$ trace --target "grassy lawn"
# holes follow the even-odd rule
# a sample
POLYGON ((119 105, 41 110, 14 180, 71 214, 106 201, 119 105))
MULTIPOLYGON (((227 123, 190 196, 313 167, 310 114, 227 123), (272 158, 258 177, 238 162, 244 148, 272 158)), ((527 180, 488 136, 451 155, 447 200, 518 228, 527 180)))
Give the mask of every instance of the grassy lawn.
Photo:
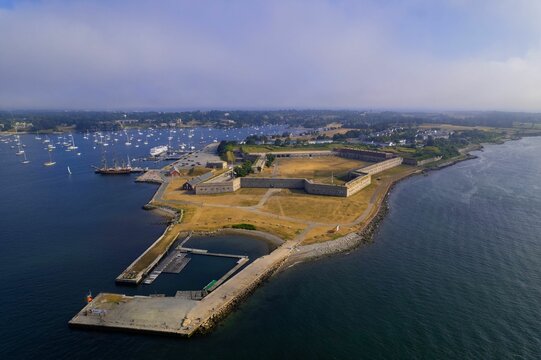
MULTIPOLYGON (((182 204, 165 201, 165 205, 185 210, 182 223, 175 226, 173 233, 181 231, 211 231, 244 223, 252 224, 259 230, 271 233, 286 239, 292 239, 307 226, 306 222, 313 222, 329 224, 315 227, 306 237, 305 243, 327 241, 357 230, 362 224, 347 226, 341 226, 338 232, 334 231, 336 224, 352 223, 365 212, 371 207, 374 213, 378 207, 369 205, 380 202, 391 182, 418 170, 414 167, 402 165, 373 176, 371 185, 349 198, 311 195, 299 190, 282 190, 274 193, 257 212, 235 208, 216 207, 211 205, 248 206, 256 205, 268 189, 241 189, 235 193, 208 195, 197 195, 178 190, 184 179, 174 179, 164 194, 165 200, 180 200, 198 202, 193 204, 182 204)), ((308 159, 278 159, 280 176, 303 177, 315 179, 330 176, 331 171, 346 171, 364 166, 365 163, 355 160, 329 157, 308 159)), ((164 247, 158 246, 156 253, 164 247)), ((166 235, 164 245, 168 244, 166 235)))
POLYGON ((195 195, 194 192, 182 190, 181 187, 188 178, 174 177, 164 192, 163 199, 166 200, 183 201, 212 204, 219 204, 231 206, 253 206, 257 204, 262 196, 266 193, 267 189, 241 189, 233 193, 212 194, 206 195, 195 195))
POLYGON ((327 196, 317 196, 306 194, 300 191, 283 190, 270 198, 262 209, 274 214, 282 216, 288 216, 310 221, 330 223, 335 222, 339 223, 353 221, 356 217, 362 213, 368 204, 372 192, 366 191, 362 191, 349 198, 343 198, 327 196))
POLYGON ((136 272, 144 270, 161 254, 165 251, 176 238, 178 233, 180 232, 180 228, 178 225, 174 225, 160 240, 160 241, 152 246, 146 254, 144 254, 135 265, 129 269, 136 272))
POLYGON ((239 209, 229 209, 191 205, 186 206, 178 206, 186 210, 186 215, 179 227, 179 231, 210 231, 230 227, 235 224, 246 223, 253 224, 258 230, 274 234, 286 240, 294 238, 294 236, 304 229, 307 225, 278 218, 278 217, 255 213, 239 209))
POLYGON ((258 177, 271 177, 274 171, 276 177, 295 178, 304 178, 318 182, 330 184, 334 174, 334 184, 342 184, 346 181, 348 172, 371 164, 356 160, 343 158, 332 156, 324 156, 326 157, 302 158, 277 158, 273 165, 277 167, 276 172, 272 167, 264 169, 262 173, 251 175, 258 177))

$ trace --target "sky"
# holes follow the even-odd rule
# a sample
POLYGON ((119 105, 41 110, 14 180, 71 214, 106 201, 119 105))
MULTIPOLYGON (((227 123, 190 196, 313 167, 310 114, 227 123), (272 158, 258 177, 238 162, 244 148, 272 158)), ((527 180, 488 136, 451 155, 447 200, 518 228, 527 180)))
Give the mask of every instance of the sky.
POLYGON ((541 0, 215 0, 94 1, 64 0, 0 0, 0 109, 164 110, 185 109, 340 109, 541 111, 541 0))

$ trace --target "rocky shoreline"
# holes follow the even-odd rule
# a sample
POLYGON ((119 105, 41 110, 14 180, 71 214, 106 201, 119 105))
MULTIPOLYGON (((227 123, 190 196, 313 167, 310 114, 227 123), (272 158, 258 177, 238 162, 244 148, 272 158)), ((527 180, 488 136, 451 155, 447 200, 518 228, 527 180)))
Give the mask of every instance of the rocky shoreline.
MULTIPOLYGON (((394 187, 400 182, 410 177, 431 171, 440 170, 456 164, 460 162, 477 158, 477 156, 468 153, 464 158, 454 159, 438 164, 435 168, 426 168, 421 171, 411 174, 393 182, 387 191, 377 212, 367 225, 363 229, 358 232, 351 233, 335 240, 325 242, 306 245, 297 247, 295 252, 284 263, 280 270, 284 270, 304 261, 311 261, 320 259, 329 256, 350 251, 360 246, 373 242, 373 238, 379 226, 389 212, 388 198, 394 187)), ((482 150, 482 147, 470 151, 482 150)))
POLYGON ((225 305, 215 312, 203 323, 199 327, 195 334, 198 335, 204 335, 209 333, 214 329, 217 324, 231 313, 260 286, 278 271, 287 259, 285 259, 275 264, 260 275, 257 280, 242 289, 242 292, 237 295, 225 305))
MULTIPOLYGON (((227 316, 249 296, 263 283, 273 275, 293 266, 298 263, 310 260, 314 260, 340 253, 346 252, 373 241, 373 236, 389 211, 388 198, 393 189, 399 182, 412 176, 423 173, 429 169, 424 169, 392 182, 386 191, 375 213, 369 221, 359 232, 351 233, 340 238, 332 241, 288 248, 289 254, 259 273, 255 280, 244 286, 242 290, 219 308, 215 309, 213 314, 201 323, 195 333, 200 334, 205 334, 211 331, 221 320, 227 316)), ((210 236, 229 233, 246 235, 260 238, 277 246, 276 252, 283 246, 287 246, 284 240, 275 235, 259 231, 225 228, 209 232, 197 232, 196 234, 210 236)), ((147 204, 145 208, 159 211, 163 214, 170 216, 176 213, 177 217, 173 221, 174 223, 181 222, 183 214, 166 207, 147 204)), ((468 154, 464 157, 445 162, 429 170, 438 170, 455 164, 459 162, 475 158, 475 156, 468 154)))

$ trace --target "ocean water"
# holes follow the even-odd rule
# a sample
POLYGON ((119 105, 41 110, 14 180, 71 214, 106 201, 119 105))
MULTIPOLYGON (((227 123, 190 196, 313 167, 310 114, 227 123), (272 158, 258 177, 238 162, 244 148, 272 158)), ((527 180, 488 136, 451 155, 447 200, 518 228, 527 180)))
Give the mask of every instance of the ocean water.
POLYGON ((66 323, 82 306, 82 298, 88 289, 115 291, 114 277, 163 231, 161 219, 140 209, 156 189, 150 185, 135 184, 128 178, 100 178, 85 174, 83 165, 69 180, 58 165, 49 175, 43 175, 44 168, 23 170, 1 143, 0 212, 0 358, 89 359, 209 358, 214 359, 285 358, 356 359, 538 359, 541 354, 541 138, 528 138, 499 145, 488 145, 475 159, 423 176, 407 179, 395 187, 389 199, 390 212, 376 234, 373 243, 350 252, 295 266, 275 276, 261 287, 209 335, 186 339, 130 334, 72 330, 66 323))

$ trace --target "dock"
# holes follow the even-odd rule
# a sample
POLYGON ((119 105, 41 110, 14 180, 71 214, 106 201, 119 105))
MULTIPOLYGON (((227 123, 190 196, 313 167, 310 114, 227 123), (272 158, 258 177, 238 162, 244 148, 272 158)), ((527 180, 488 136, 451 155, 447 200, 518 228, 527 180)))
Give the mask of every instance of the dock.
POLYGON ((218 280, 213 283, 209 286, 204 288, 205 291, 211 292, 215 290, 217 288, 236 272, 247 262, 249 261, 247 257, 243 257, 238 260, 236 265, 223 276, 218 280))
POLYGON ((124 284, 137 285, 142 282, 147 275, 151 273, 155 266, 157 266, 161 259, 165 257, 168 253, 169 249, 180 235, 180 232, 175 235, 171 234, 172 224, 165 229, 163 234, 140 256, 133 262, 116 278, 115 282, 124 284), (168 245, 159 251, 154 257, 152 261, 142 261, 146 256, 154 251, 154 248, 159 247, 162 241, 167 241, 168 245))
POLYGON ((178 249, 177 250, 184 253, 190 253, 202 255, 213 256, 217 257, 238 258, 248 258, 247 256, 241 255, 230 254, 222 253, 214 253, 208 252, 208 250, 203 249, 187 248, 180 246, 176 248, 178 249))
POLYGON ((186 257, 186 254, 178 251, 174 251, 163 259, 145 279, 144 278, 143 284, 149 284, 153 283, 156 278, 163 272, 168 273, 180 273, 189 262, 191 259, 186 257))
MULTIPOLYGON (((177 296, 129 296, 117 294, 101 293, 69 321, 69 325, 73 327, 100 329, 112 329, 163 334, 168 334, 189 337, 198 332, 202 332, 211 327, 220 318, 226 315, 240 299, 247 295, 276 270, 287 258, 291 253, 293 247, 291 243, 285 243, 271 253, 255 260, 227 281, 218 286, 214 290, 198 300, 205 292, 203 290, 192 292, 177 292, 177 296)), ((209 288, 215 285, 219 280, 209 286, 209 288)))
POLYGON ((153 169, 152 170, 148 170, 141 175, 137 177, 135 181, 138 182, 144 182, 161 184, 165 181, 164 180, 161 170, 157 170, 153 169))
POLYGON ((163 273, 180 273, 192 258, 186 257, 187 254, 191 254, 209 256, 231 258, 238 259, 237 265, 221 278, 217 281, 217 285, 207 290, 212 291, 218 286, 225 281, 249 260, 248 256, 241 255, 207 252, 209 251, 204 249, 186 248, 182 246, 188 241, 191 236, 191 232, 177 248, 172 251, 157 264, 150 274, 145 277, 142 284, 150 285, 163 273))

